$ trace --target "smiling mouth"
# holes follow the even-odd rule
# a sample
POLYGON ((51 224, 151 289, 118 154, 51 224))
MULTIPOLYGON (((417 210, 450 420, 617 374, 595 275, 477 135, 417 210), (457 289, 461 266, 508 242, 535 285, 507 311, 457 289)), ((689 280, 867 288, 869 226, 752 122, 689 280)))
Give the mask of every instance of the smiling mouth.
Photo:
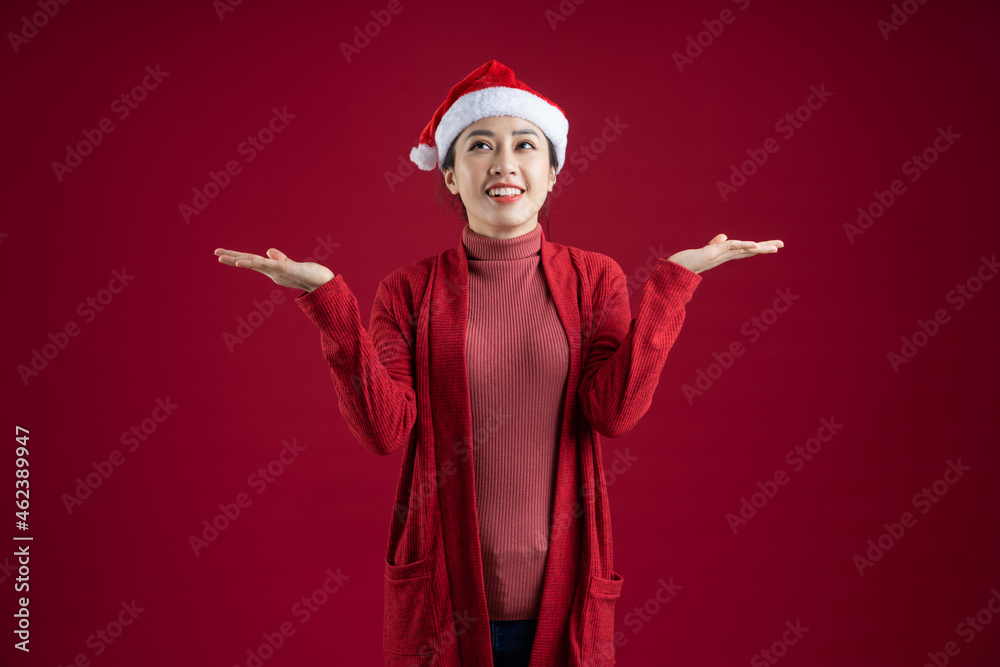
POLYGON ((509 199, 516 198, 523 194, 525 190, 518 188, 511 188, 494 188, 487 191, 488 196, 495 199, 509 199))

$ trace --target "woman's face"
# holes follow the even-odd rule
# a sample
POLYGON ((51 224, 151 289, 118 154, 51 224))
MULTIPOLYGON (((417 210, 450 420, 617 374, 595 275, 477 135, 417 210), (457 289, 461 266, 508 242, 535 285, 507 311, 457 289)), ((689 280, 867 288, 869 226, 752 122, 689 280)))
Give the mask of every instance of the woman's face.
POLYGON ((539 128, 526 120, 510 116, 484 118, 466 128, 456 140, 454 168, 445 170, 444 177, 446 185, 453 194, 460 194, 473 232, 496 238, 511 238, 531 231, 536 226, 538 212, 556 182, 555 167, 549 167, 547 138, 539 128), (494 196, 489 192, 499 184, 505 184, 517 191, 514 195, 494 196))

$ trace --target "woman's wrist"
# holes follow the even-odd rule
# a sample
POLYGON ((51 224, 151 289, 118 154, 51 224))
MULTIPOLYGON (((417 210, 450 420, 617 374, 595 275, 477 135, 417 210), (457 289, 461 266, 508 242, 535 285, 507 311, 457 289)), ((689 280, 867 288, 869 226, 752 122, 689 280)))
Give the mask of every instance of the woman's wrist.
POLYGON ((307 285, 303 286, 303 289, 308 292, 311 292, 332 280, 336 277, 334 273, 328 270, 328 277, 320 283, 316 284, 307 285))

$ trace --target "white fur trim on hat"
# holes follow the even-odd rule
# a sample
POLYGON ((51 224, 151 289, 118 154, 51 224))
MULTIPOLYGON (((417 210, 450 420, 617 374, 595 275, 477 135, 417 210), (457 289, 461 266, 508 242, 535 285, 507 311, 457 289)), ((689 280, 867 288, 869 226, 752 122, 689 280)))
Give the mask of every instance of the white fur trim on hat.
MULTIPOLYGON (((495 86, 468 93, 456 100, 440 120, 435 135, 438 159, 437 164, 441 165, 452 142, 470 125, 483 118, 498 116, 513 116, 525 119, 540 128, 553 144, 558 162, 557 173, 564 166, 568 132, 568 121, 558 109, 541 98, 526 91, 514 88, 495 86)), ((411 159, 416 160, 411 150, 411 159)))

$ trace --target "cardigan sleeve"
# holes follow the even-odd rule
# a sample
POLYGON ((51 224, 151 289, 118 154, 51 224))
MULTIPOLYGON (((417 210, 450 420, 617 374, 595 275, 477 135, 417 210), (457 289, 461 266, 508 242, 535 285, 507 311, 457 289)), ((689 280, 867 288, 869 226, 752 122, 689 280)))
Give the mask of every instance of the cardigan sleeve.
POLYGON ((369 450, 380 455, 388 455, 407 442, 412 434, 417 412, 409 328, 401 328, 393 313, 386 280, 379 282, 368 332, 361 325, 357 301, 341 276, 337 276, 311 292, 303 292, 295 301, 303 311, 320 329, 322 351, 331 371, 331 376, 337 393, 339 408, 356 438, 369 450))
POLYGON ((631 430, 648 409, 667 355, 681 329, 685 314, 685 306, 702 280, 701 276, 674 262, 661 258, 641 289, 637 316, 632 320, 624 274, 616 261, 600 254, 604 266, 593 269, 593 320, 590 328, 591 348, 582 370, 578 393, 584 414, 597 432, 608 437, 619 437, 631 430))

